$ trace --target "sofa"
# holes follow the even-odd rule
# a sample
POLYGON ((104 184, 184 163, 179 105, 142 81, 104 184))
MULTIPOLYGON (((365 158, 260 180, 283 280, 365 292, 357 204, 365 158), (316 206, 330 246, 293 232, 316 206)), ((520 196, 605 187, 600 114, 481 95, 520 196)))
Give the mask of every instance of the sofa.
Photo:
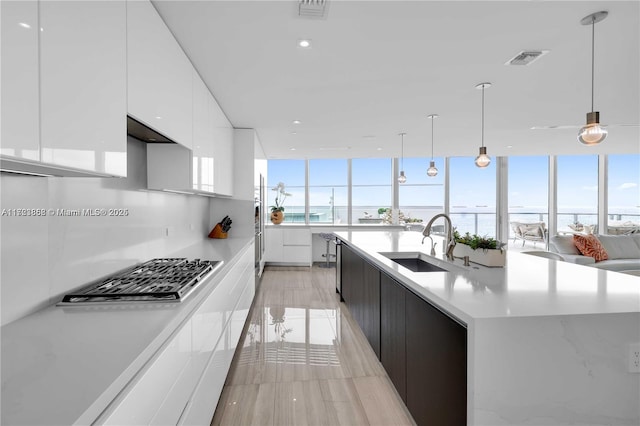
POLYGON ((607 253, 608 259, 598 262, 592 257, 582 255, 574 243, 573 235, 557 235, 550 238, 549 243, 549 251, 560 254, 566 261, 575 263, 613 271, 619 271, 640 270, 640 234, 632 234, 628 235, 598 235, 596 236, 602 246, 607 253))

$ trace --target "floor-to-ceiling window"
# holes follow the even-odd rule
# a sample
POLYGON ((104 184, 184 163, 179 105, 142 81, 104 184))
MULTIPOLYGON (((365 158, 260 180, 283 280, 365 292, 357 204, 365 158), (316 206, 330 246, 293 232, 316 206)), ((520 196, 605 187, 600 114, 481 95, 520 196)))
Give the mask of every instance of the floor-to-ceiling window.
POLYGON ((449 162, 450 166, 450 187, 449 191, 450 205, 450 215, 454 226, 462 234, 467 232, 483 236, 496 237, 496 174, 495 159, 487 168, 479 168, 475 166, 474 157, 452 157, 449 162))
MULTIPOLYGON (((549 156, 514 156, 508 158, 508 210, 510 223, 519 222, 526 223, 543 222, 545 229, 548 225, 548 202, 549 156)), ((514 239, 513 226, 519 225, 511 225, 509 231, 509 237, 514 239)))
POLYGON ((346 159, 317 159, 308 161, 309 167, 309 223, 320 223, 343 224, 348 222, 347 207, 348 209, 348 163, 346 159))
MULTIPOLYGON (((392 207, 393 193, 392 158, 370 158, 363 159, 269 160, 267 186, 272 189, 282 182, 290 195, 285 202, 285 221, 305 223, 305 207, 309 212, 309 223, 347 224, 351 208, 351 224, 380 222, 379 211, 392 207), (305 185, 307 169, 309 174, 309 206, 305 205, 305 185), (348 198, 349 170, 351 170, 351 205, 348 198)), ((618 234, 640 229, 640 155, 636 154, 607 155, 608 183, 606 188, 598 188, 598 155, 555 156, 556 167, 557 232, 589 231, 618 234), (607 194, 608 223, 603 230, 597 230, 599 191, 607 194)), ((472 157, 455 157, 449 159, 449 211, 454 224, 461 233, 469 232, 489 236, 496 236, 496 170, 495 161, 486 169, 476 168, 472 157)), ((548 211, 549 159, 545 156, 515 156, 508 159, 508 193, 509 221, 549 223, 548 211)), ((407 182, 398 186, 399 208, 405 217, 427 221, 435 214, 446 210, 444 199, 445 164, 443 159, 435 159, 439 172, 435 178, 427 177, 428 158, 406 158, 403 164, 407 182)), ((267 190, 268 206, 273 206, 276 192, 267 190)))
POLYGON ((432 177, 427 176, 426 172, 429 167, 430 158, 404 158, 404 169, 407 179, 406 183, 399 185, 399 208, 406 218, 422 220, 425 223, 431 219, 434 215, 444 212, 444 179, 445 175, 444 160, 440 158, 434 159, 438 173, 436 176, 432 177))
POLYGON ((598 155, 575 155, 571 156, 557 156, 557 232, 570 231, 597 231, 598 193, 598 155), (585 230, 585 226, 590 227, 585 230))
POLYGON ((624 155, 608 155, 608 220, 606 233, 615 234, 623 234, 640 230, 640 155, 636 154, 628 154, 624 155))
POLYGON ((305 222, 305 166, 305 160, 268 160, 267 190, 267 203, 268 207, 267 212, 271 212, 271 208, 275 203, 275 197, 281 192, 277 190, 273 191, 281 181, 285 187, 285 192, 291 194, 284 199, 285 215, 284 222, 305 222))
POLYGON ((392 200, 392 160, 389 158, 368 158, 364 159, 353 159, 351 168, 352 172, 352 223, 379 223, 384 215, 381 210, 391 208, 392 200))

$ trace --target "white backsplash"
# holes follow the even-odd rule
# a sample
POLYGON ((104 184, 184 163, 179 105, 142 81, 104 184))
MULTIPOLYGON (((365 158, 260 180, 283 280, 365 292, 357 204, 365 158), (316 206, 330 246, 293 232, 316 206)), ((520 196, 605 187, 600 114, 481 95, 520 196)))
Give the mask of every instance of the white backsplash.
POLYGON ((107 274, 154 257, 165 257, 176 251, 205 237, 210 232, 210 223, 225 215, 210 213, 209 199, 205 197, 146 191, 146 145, 129 137, 128 146, 128 178, 52 178, 19 176, 4 174, 0 175, 1 195, 1 209, 69 209, 124 209, 126 216, 65 216, 49 214, 37 217, 3 215, 0 222, 1 260, 1 321, 3 325, 57 301, 66 292, 107 274))

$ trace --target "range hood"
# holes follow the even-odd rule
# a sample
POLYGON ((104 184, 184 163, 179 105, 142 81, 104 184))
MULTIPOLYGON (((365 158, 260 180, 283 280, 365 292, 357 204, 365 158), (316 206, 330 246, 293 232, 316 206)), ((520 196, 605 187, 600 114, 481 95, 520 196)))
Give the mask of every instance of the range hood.
POLYGON ((134 118, 130 116, 127 116, 127 134, 141 141, 148 143, 170 143, 174 144, 174 141, 152 129, 134 118))

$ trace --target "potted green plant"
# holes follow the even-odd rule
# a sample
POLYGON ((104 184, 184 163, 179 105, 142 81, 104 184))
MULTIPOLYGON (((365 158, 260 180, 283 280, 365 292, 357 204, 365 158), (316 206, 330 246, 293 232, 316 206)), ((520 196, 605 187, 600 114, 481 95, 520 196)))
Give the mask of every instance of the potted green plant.
POLYGON ((270 206, 271 212, 270 219, 272 223, 276 224, 280 224, 284 219, 284 213, 285 209, 283 205, 287 197, 292 196, 292 194, 285 192, 285 185, 283 182, 279 182, 272 190, 277 192, 274 202, 274 206, 270 206))
POLYGON ((504 267, 506 262, 506 251, 502 248, 506 245, 492 238, 475 234, 472 235, 468 232, 462 235, 456 230, 454 230, 454 237, 456 244, 453 253, 455 257, 460 257, 469 256, 469 261, 491 267, 504 267))

